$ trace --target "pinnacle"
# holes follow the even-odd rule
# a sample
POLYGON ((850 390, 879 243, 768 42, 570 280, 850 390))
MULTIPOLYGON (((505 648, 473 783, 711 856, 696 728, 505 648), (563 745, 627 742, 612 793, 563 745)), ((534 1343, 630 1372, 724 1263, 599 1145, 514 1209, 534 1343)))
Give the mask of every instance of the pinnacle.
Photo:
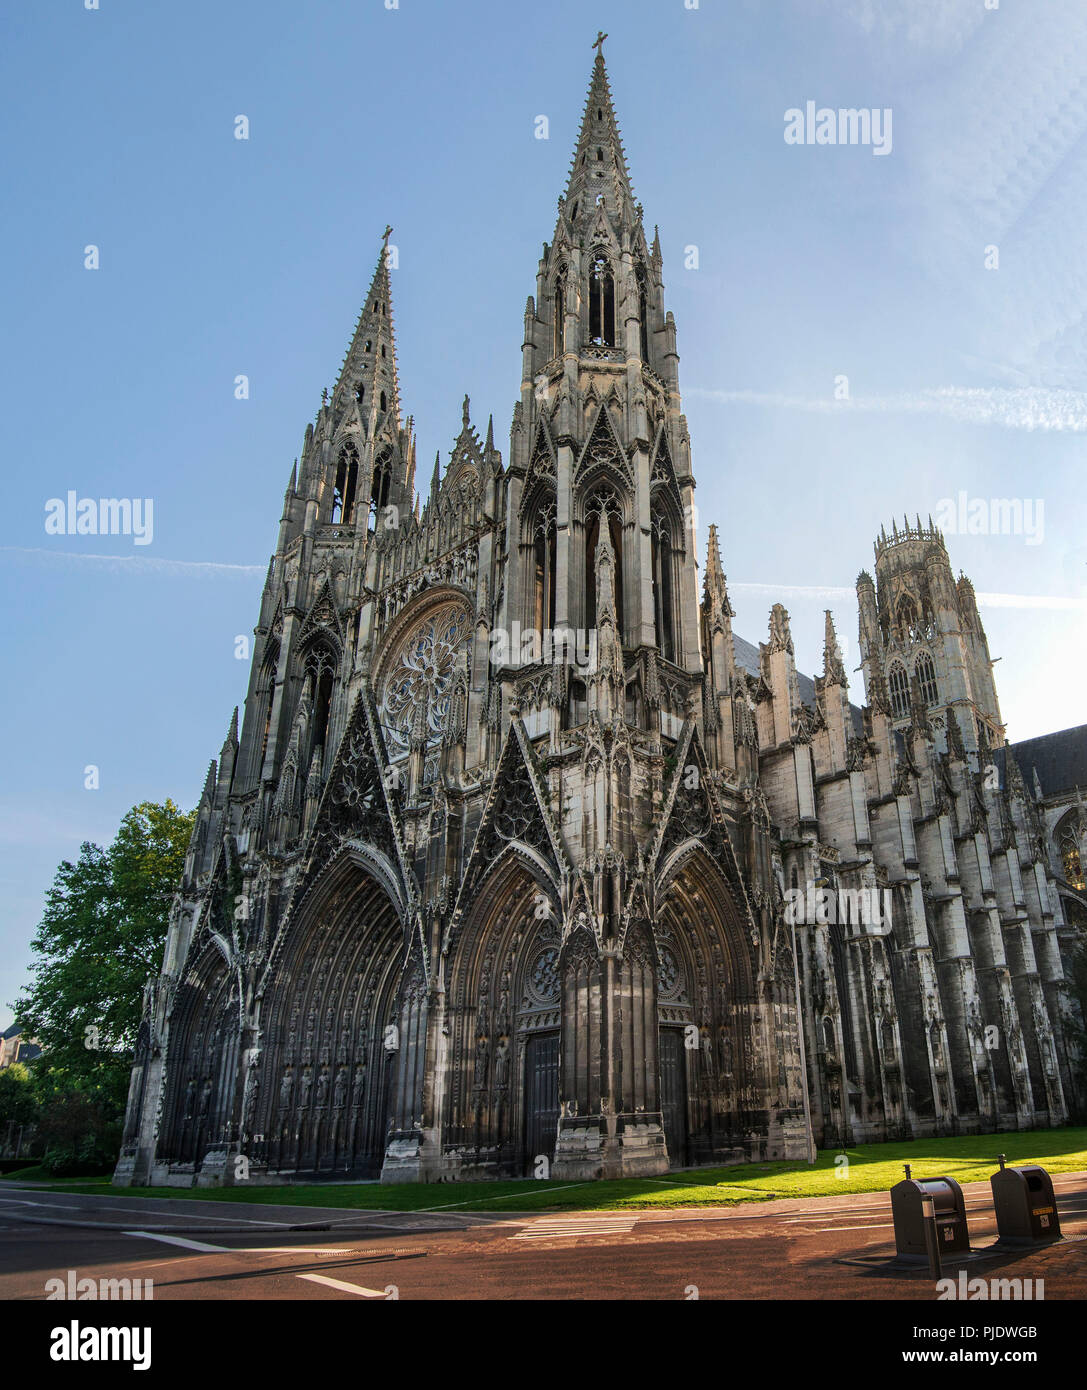
POLYGON ((827 609, 825 613, 824 674, 829 675, 842 669, 842 655, 831 611, 827 609))
POLYGON ((716 525, 711 523, 708 534, 706 575, 704 585, 707 592, 715 592, 724 585, 725 579, 720 553, 718 536, 716 525))

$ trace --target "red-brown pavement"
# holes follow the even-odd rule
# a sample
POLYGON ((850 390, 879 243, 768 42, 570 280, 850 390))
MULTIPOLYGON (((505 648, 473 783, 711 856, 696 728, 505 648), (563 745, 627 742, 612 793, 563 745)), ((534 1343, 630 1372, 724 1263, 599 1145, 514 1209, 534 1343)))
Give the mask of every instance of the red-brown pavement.
MULTIPOLYGON (((818 1200, 788 1199, 733 1208, 490 1215, 453 1210, 403 1213, 238 1205, 196 1201, 53 1194, 5 1185, 0 1195, 0 1298, 42 1301, 48 1280, 75 1270, 79 1277, 153 1279, 155 1301, 179 1299, 507 1299, 935 1300, 938 1293, 928 1273, 890 1275, 858 1261, 894 1254, 889 1198, 886 1193, 848 1194, 818 1200), (296 1222, 329 1230, 288 1230, 296 1222)), ((1087 1299, 1087 1173, 1056 1175, 1054 1182, 1066 1242, 971 1265, 970 1276, 1044 1279, 1044 1300, 1087 1299)), ((964 1187, 973 1248, 985 1247, 997 1238, 988 1182, 964 1187)))

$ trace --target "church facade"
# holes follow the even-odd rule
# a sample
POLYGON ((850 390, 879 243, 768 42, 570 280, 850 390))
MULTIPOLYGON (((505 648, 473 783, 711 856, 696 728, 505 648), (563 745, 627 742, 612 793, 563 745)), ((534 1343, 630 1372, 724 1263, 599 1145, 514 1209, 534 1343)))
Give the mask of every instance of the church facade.
MULTIPOLYGON (((857 581, 866 706, 854 707, 829 613, 822 676, 797 673, 787 612, 777 604, 757 651, 735 634, 715 528, 699 585, 691 443, 681 406, 675 319, 664 307, 662 255, 632 191, 602 55, 598 51, 569 181, 524 314, 522 383, 506 459, 465 410, 449 460, 418 497, 413 422, 402 410, 385 248, 335 386, 304 435, 261 600, 248 696, 207 776, 158 978, 148 982, 116 1182, 187 1185, 355 1174, 391 1182, 544 1175, 572 1179, 660 1174, 672 1167, 809 1156, 812 1144, 1061 1124, 1085 1102, 1062 1024, 1065 973, 1087 900, 1046 844, 1045 816, 1004 741, 988 648, 969 581, 954 578, 942 536, 919 522, 880 535, 873 570, 857 581)), ((1073 808, 1061 821, 1086 851, 1087 816, 1073 808)))

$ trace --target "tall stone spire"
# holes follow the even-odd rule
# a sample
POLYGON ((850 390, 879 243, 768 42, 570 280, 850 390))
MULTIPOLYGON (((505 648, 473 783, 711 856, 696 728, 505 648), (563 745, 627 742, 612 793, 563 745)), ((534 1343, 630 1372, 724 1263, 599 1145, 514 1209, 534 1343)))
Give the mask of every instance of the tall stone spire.
POLYGON ((383 238, 383 244, 365 302, 360 312, 349 348, 340 371, 332 402, 334 410, 340 410, 352 399, 359 401, 361 420, 368 423, 376 410, 379 423, 387 417, 394 432, 400 425, 400 408, 393 325, 388 242, 392 229, 387 226, 383 238))
POLYGON ((572 225, 582 225, 590 219, 601 195, 606 210, 614 221, 641 216, 632 188, 602 52, 602 44, 599 40, 578 139, 564 196, 565 212, 572 225))

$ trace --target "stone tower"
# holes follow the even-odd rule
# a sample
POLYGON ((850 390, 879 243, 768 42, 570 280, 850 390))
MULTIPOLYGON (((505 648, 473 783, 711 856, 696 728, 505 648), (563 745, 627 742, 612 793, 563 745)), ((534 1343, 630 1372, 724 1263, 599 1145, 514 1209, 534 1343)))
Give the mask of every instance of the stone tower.
POLYGON ((947 750, 947 721, 954 716, 965 748, 973 753, 1003 746, 1004 738, 988 646, 971 583, 963 575, 955 582, 942 535, 930 523, 923 527, 919 517, 914 527, 906 520, 901 532, 894 523, 890 535, 884 528, 875 544, 875 580, 863 570, 856 583, 860 613, 860 643, 866 690, 886 703, 895 727, 902 728, 909 722, 914 701, 919 700, 947 750))

